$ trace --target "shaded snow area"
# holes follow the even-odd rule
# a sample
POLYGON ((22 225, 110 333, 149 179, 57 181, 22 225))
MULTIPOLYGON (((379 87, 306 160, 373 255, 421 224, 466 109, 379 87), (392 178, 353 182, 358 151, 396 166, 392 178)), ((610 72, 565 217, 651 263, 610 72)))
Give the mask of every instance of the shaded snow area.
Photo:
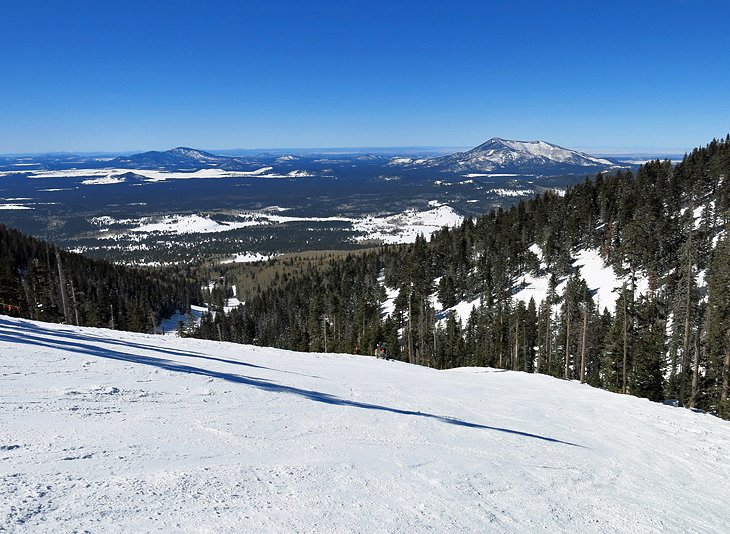
MULTIPOLYGON (((601 310, 606 307, 613 313, 623 283, 630 284, 630 277, 618 277, 612 266, 606 266, 597 249, 584 249, 576 252, 573 257, 573 267, 578 270, 588 287, 592 291, 594 300, 601 310)), ((549 276, 535 276, 527 272, 517 280, 514 295, 515 299, 527 303, 534 297, 537 307, 546 298, 549 286, 549 276)), ((648 278, 641 273, 637 273, 636 282, 636 289, 637 295, 647 294, 648 290, 648 278)), ((542 252, 536 244, 529 249, 534 252, 541 261, 541 268, 546 267, 542 261, 542 252)), ((567 283, 567 278, 563 278, 557 286, 556 291, 558 295, 562 294, 567 283)))
POLYGON ((162 321, 158 326, 159 332, 168 335, 178 335, 179 322, 182 321, 185 330, 199 325, 202 319, 203 314, 209 311, 207 307, 203 306, 191 305, 190 314, 181 313, 179 310, 169 318, 162 321))
MULTIPOLYGON (((578 271, 592 293, 594 301, 601 311, 606 308, 613 313, 623 284, 630 284, 630 276, 620 277, 616 274, 612 266, 605 265, 597 249, 583 249, 576 252, 573 256, 573 267, 578 271)), ((535 275, 529 272, 523 274, 516 279, 513 288, 513 299, 528 304, 533 297, 538 308, 548 295, 550 278, 547 274, 541 275, 535 275)), ((434 293, 432 300, 439 322, 443 326, 449 314, 454 313, 464 324, 468 320, 474 308, 480 307, 482 301, 481 297, 467 301, 463 301, 450 308, 444 309, 434 293)), ((643 273, 637 273, 635 282, 637 296, 648 293, 648 277, 643 273)), ((539 259, 542 272, 546 272, 542 251, 538 245, 534 244, 529 248, 539 259)), ((563 276, 556 287, 556 294, 561 296, 566 287, 568 278, 563 276)), ((562 303, 555 303, 554 309, 560 309, 562 303)))
POLYGON ((730 476, 730 424, 713 417, 544 376, 477 368, 441 371, 363 356, 294 353, 283 350, 46 324, 0 317, 0 530, 19 532, 147 532, 537 532, 722 532, 730 522, 730 493, 723 491, 730 476))

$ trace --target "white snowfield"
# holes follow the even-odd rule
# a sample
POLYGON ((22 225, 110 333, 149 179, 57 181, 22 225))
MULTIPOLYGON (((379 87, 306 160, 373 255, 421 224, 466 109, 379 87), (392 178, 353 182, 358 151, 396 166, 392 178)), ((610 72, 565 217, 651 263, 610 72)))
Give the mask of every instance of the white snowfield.
POLYGON ((730 521, 730 424, 714 417, 543 376, 476 368, 441 371, 363 356, 297 353, 266 348, 45 324, 0 317, 0 531, 19 532, 539 532, 726 532, 730 521))
POLYGON ((23 210, 34 209, 31 207, 17 204, 1 203, 0 204, 0 210, 23 210))
POLYGON ((132 174, 144 181, 153 182, 169 180, 190 179, 225 178, 299 178, 315 176, 312 172, 301 170, 294 170, 284 174, 273 172, 273 167, 265 166, 251 171, 230 171, 218 168, 209 168, 185 171, 176 171, 118 168, 79 169, 43 170, 1 171, 0 177, 23 172, 30 178, 56 179, 71 178, 88 178, 80 182, 84 185, 105 185, 123 183, 127 181, 125 175, 132 174))
MULTIPOLYGON (((138 219, 115 219, 107 215, 90 218, 89 222, 99 227, 98 239, 118 240, 122 238, 132 238, 141 239, 155 233, 173 235, 215 233, 250 227, 294 223, 323 222, 347 223, 355 234, 351 240, 358 242, 376 240, 387 244, 402 243, 413 243, 419 235, 428 237, 445 226, 458 226, 465 218, 449 206, 441 204, 437 201, 429 201, 429 209, 421 210, 410 209, 394 214, 356 218, 339 216, 315 217, 287 216, 270 212, 275 211, 286 211, 285 208, 276 207, 240 213, 236 220, 218 221, 205 214, 167 215, 160 217, 146 217, 138 219), (110 232, 109 225, 115 224, 137 225, 122 232, 110 232)), ((241 256, 237 261, 244 261, 246 256, 241 256)))

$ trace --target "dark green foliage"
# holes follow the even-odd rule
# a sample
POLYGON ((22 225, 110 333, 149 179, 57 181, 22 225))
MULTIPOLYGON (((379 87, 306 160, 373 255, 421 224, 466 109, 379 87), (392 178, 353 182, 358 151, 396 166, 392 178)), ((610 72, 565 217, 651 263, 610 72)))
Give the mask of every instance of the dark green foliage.
POLYGON ((119 329, 135 331, 152 331, 152 322, 171 315, 177 310, 187 310, 191 303, 200 302, 199 284, 175 272, 121 266, 58 250, 51 245, 0 225, 0 303, 13 306, 11 310, 0 308, 0 313, 8 313, 31 319, 52 322, 68 322, 82 326, 112 327, 119 329))
POLYGON ((722 412, 726 417, 730 418, 730 404, 728 400, 730 393, 730 319, 730 235, 726 232, 719 241, 712 260, 708 285, 709 293, 707 306, 706 333, 705 339, 707 360, 707 367, 705 387, 708 393, 706 400, 701 400, 700 406, 722 412))
POLYGON ((666 316, 663 303, 660 298, 654 295, 640 297, 635 308, 636 322, 636 331, 632 357, 633 363, 630 391, 633 395, 649 398, 654 401, 661 401, 664 397, 664 370, 665 364, 664 357, 666 350, 666 316))

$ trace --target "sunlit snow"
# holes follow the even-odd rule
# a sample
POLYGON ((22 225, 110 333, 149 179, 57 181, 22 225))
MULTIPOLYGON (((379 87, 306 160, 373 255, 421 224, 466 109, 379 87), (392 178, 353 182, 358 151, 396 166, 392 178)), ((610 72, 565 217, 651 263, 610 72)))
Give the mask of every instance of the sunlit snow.
POLYGON ((730 521, 730 493, 722 490, 730 477, 730 424, 714 417, 545 376, 483 368, 466 368, 443 371, 365 356, 297 353, 277 349, 39 323, 0 317, 0 352, 2 359, 0 406, 0 530, 11 532, 204 532, 658 532, 724 532, 730 521))

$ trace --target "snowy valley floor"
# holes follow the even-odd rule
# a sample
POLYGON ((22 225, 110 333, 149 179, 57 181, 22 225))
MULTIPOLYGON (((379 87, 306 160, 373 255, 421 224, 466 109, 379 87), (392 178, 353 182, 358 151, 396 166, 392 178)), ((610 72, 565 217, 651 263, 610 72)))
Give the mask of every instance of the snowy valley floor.
POLYGON ((0 317, 0 532, 142 532, 146 531, 331 532, 721 532, 730 526, 730 424, 713 417, 542 376, 482 369, 435 370, 351 355, 302 354, 273 349, 44 324, 0 317))

